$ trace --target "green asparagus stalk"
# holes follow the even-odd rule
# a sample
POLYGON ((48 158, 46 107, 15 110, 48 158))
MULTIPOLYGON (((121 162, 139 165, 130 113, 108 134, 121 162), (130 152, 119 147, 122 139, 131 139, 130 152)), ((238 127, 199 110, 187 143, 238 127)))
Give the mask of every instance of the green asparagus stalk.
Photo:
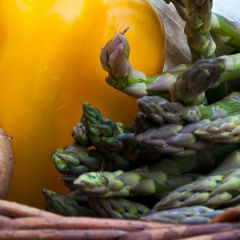
POLYGON ((216 45, 212 38, 211 33, 210 35, 211 25, 212 15, 211 11, 212 7, 212 0, 195 1, 189 0, 185 0, 184 5, 187 13, 185 19, 186 23, 185 28, 185 32, 187 36, 188 44, 192 53, 192 57, 193 61, 195 61, 200 58, 206 58, 213 57, 215 54, 216 45))
POLYGON ((61 178, 62 181, 64 181, 65 186, 69 187, 72 191, 77 187, 73 183, 77 176, 90 171, 99 171, 106 170, 110 171, 114 170, 112 163, 106 160, 105 156, 95 149, 88 149, 87 147, 77 144, 73 144, 63 149, 57 149, 52 155, 52 160, 55 166, 58 171, 64 174, 61 178))
POLYGON ((46 201, 46 210, 65 216, 91 216, 91 217, 95 216, 94 212, 89 208, 82 206, 79 205, 77 201, 71 198, 70 196, 57 193, 47 189, 43 189, 42 191, 46 201))
POLYGON ((202 103, 205 99, 205 93, 208 89, 215 88, 218 86, 221 74, 225 71, 224 60, 222 59, 215 59, 211 60, 203 59, 199 59, 193 66, 193 67, 182 72, 178 77, 175 83, 170 90, 171 98, 172 101, 179 101, 185 104, 193 105, 202 103))
POLYGON ((101 62, 104 70, 108 72, 109 75, 106 80, 108 84, 121 91, 133 97, 139 98, 143 96, 152 95, 160 95, 167 92, 171 94, 172 99, 184 102, 185 104, 200 103, 203 99, 205 91, 211 88, 215 88, 220 84, 232 80, 239 79, 240 71, 240 54, 236 54, 205 60, 198 60, 193 66, 187 65, 181 65, 170 71, 153 76, 147 76, 143 73, 132 69, 129 59, 129 52, 130 48, 128 42, 122 32, 110 40, 102 50, 101 55, 101 62), (120 58, 122 64, 118 64, 120 58))
POLYGON ((94 150, 90 150, 89 152, 87 147, 76 144, 74 144, 69 146, 64 149, 57 149, 52 155, 52 160, 56 167, 58 171, 59 171, 64 174, 77 176, 83 173, 90 171, 96 171, 101 170, 104 162, 104 159, 100 154, 96 155, 94 150))
POLYGON ((145 221, 153 221, 169 223, 174 224, 203 224, 208 223, 215 217, 224 212, 224 210, 215 210, 205 206, 198 205, 194 206, 190 206, 186 207, 176 208, 165 210, 150 211, 148 214, 144 215, 141 219, 145 221))
POLYGON ((209 123, 204 126, 202 126, 198 129, 195 132, 196 135, 202 139, 213 142, 218 143, 239 143, 240 137, 239 133, 240 119, 240 114, 232 116, 230 116, 222 119, 218 119, 209 123))
MULTIPOLYGON (((208 18, 206 19, 211 21, 210 25, 208 20, 207 22, 207 26, 211 28, 210 31, 212 35, 216 34, 221 38, 224 43, 230 46, 239 51, 240 49, 240 38, 239 23, 233 22, 216 13, 212 13, 211 19, 208 18)), ((207 1, 198 1, 170 0, 165 0, 166 3, 172 3, 175 7, 178 13, 182 18, 182 19, 186 21, 192 19, 189 19, 189 12, 191 15, 192 5, 192 4, 196 4, 198 2, 203 3, 207 1), (190 3, 191 5, 188 4, 190 3)), ((195 23, 194 19, 188 22, 191 23, 195 23)), ((207 12, 203 9, 203 14, 207 12)), ((203 23, 200 21, 199 21, 201 25, 203 23)), ((201 17, 200 15, 200 19, 202 21, 201 17)))
POLYGON ((189 206, 194 205, 203 205, 215 208, 221 206, 230 206, 239 202, 240 197, 240 169, 236 168, 214 175, 206 177, 201 178, 191 183, 174 190, 170 194, 163 198, 155 205, 154 209, 168 209, 172 208, 189 206))
POLYGON ((138 219, 144 214, 145 214, 150 211, 150 209, 142 204, 122 198, 110 198, 106 199, 102 198, 89 198, 89 203, 92 209, 96 212, 98 216, 108 218, 129 219, 138 219))
POLYGON ((239 132, 240 118, 240 114, 235 115, 227 117, 221 119, 217 119, 213 121, 206 119, 195 123, 191 123, 184 126, 177 124, 166 124, 160 127, 151 128, 142 133, 138 134, 136 137, 137 141, 151 148, 158 150, 159 152, 171 154, 177 156, 189 156, 195 154, 197 150, 205 150, 214 148, 218 144, 222 144, 226 143, 237 144, 239 143, 240 136, 239 132))
POLYGON ((138 100, 138 105, 141 111, 145 116, 148 122, 153 122, 157 125, 162 125, 165 123, 179 123, 181 124, 185 122, 196 122, 205 119, 214 120, 225 117, 231 115, 237 114, 240 110, 240 92, 234 92, 225 98, 217 102, 210 105, 203 105, 185 106, 180 103, 176 102, 170 102, 166 99, 159 96, 147 96, 143 97, 138 100))
POLYGON ((144 144, 148 147, 159 151, 160 152, 173 155, 174 156, 190 156, 196 154, 196 150, 204 150, 213 149, 215 146, 213 142, 207 141, 203 141, 196 136, 195 131, 199 129, 210 122, 210 120, 203 120, 196 123, 192 123, 185 126, 178 124, 167 124, 157 128, 153 128, 149 129, 144 132, 137 135, 136 138, 140 143, 144 144))
POLYGON ((160 155, 158 151, 149 150, 141 144, 136 141, 135 135, 132 128, 124 126, 121 124, 104 118, 100 111, 88 104, 84 104, 83 115, 83 123, 86 128, 87 134, 89 138, 99 152, 103 154, 106 158, 106 161, 110 161, 112 164, 114 169, 119 170, 117 169, 129 170, 133 164, 136 169, 136 161, 139 167, 141 164, 147 158, 149 160, 159 158, 160 155))
POLYGON ((164 73, 156 80, 148 86, 147 90, 150 91, 151 95, 157 95, 165 90, 170 92, 171 98, 174 101, 178 100, 186 104, 199 104, 203 99, 204 95, 203 92, 213 88, 217 88, 221 84, 226 83, 229 81, 239 79, 240 73, 240 54, 232 54, 234 55, 223 56, 216 58, 206 60, 206 59, 199 60, 193 65, 185 70, 179 71, 175 79, 171 78, 170 82, 168 77, 166 78, 164 77, 166 73, 164 73), (186 96, 183 95, 186 94, 186 96))
POLYGON ((116 136, 124 133, 131 132, 131 129, 128 128, 124 126, 120 123, 117 123, 111 120, 105 119, 104 117, 99 110, 93 107, 89 104, 84 104, 83 107, 83 120, 82 118, 83 123, 87 130, 87 134, 89 138, 95 147, 100 151, 104 153, 110 151, 117 152, 122 149, 123 149, 123 145, 121 141, 116 138, 116 136))
POLYGON ((239 23, 231 21, 230 21, 224 17, 218 14, 213 14, 212 18, 211 31, 212 34, 217 36, 222 39, 222 43, 226 44, 230 46, 234 49, 238 51, 240 50, 240 41, 239 43, 240 38, 240 34, 239 23))
POLYGON ((126 197, 138 195, 155 195, 163 192, 167 192, 178 186, 183 184, 187 182, 191 182, 197 177, 192 175, 178 176, 168 176, 164 172, 160 171, 149 171, 149 169, 136 169, 135 171, 125 172, 120 170, 113 172, 90 172, 80 175, 74 182, 80 191, 90 196, 101 197, 126 197))

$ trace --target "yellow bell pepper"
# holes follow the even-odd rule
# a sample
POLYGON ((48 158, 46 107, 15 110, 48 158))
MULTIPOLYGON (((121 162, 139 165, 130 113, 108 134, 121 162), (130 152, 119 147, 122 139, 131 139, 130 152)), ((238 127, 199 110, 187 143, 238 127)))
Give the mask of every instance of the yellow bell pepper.
POLYGON ((44 206, 41 188, 46 187, 63 192, 63 183, 59 180, 59 176, 50 159, 50 155, 56 148, 68 145, 73 142, 70 132, 80 118, 82 111, 82 103, 86 101, 99 108, 106 117, 126 123, 131 123, 138 109, 135 100, 109 87, 105 82, 106 73, 102 70, 99 58, 102 47, 118 32, 130 27, 126 34, 131 46, 131 60, 133 67, 149 74, 154 74, 162 71, 164 56, 164 32, 161 20, 148 1, 144 0, 6 0, 2 0, 0 4, 0 124, 13 138, 12 143, 15 156, 15 166, 8 199, 40 207, 44 206))

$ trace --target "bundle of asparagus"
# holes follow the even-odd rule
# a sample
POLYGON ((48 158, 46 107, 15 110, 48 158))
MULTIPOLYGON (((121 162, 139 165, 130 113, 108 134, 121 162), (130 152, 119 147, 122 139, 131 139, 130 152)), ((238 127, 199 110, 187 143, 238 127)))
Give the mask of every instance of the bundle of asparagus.
POLYGON ((240 155, 239 151, 240 133, 240 94, 237 89, 233 92, 226 91, 213 103, 209 96, 209 90, 229 85, 232 80, 240 79, 240 53, 236 53, 240 48, 240 34, 237 24, 211 12, 212 1, 208 0, 198 1, 174 1, 166 0, 167 4, 172 2, 180 15, 186 22, 185 31, 192 54, 193 65, 180 65, 173 69, 155 76, 147 76, 143 73, 133 69, 129 60, 130 48, 127 39, 124 35, 126 31, 118 34, 101 50, 101 62, 104 69, 108 72, 107 83, 129 95, 139 98, 138 103, 140 110, 131 126, 126 126, 121 123, 106 119, 99 110, 88 104, 83 104, 83 114, 81 119, 73 129, 72 134, 75 143, 61 149, 57 149, 52 155, 52 160, 58 170, 63 174, 62 179, 71 190, 67 195, 59 194, 47 189, 42 190, 46 200, 47 210, 67 216, 92 216, 146 220, 176 223, 207 223, 213 217, 224 211, 224 208, 238 204, 239 200, 240 178, 240 155), (235 54, 215 57, 215 52, 220 42, 215 40, 220 39, 235 49, 235 54))
MULTIPOLYGON (((71 216, 93 216, 95 215, 104 217, 127 218, 136 219, 147 213, 157 201, 169 192, 187 183, 190 184, 199 177, 199 173, 205 173, 210 171, 231 153, 238 148, 238 144, 220 145, 210 151, 208 149, 212 140, 204 140, 201 144, 203 151, 196 151, 195 155, 190 156, 182 151, 181 158, 177 157, 168 157, 162 154, 163 151, 156 151, 151 150, 154 145, 146 147, 139 143, 139 135, 134 132, 132 127, 127 127, 113 121, 105 119, 101 113, 95 108, 88 104, 84 104, 83 117, 73 130, 73 135, 75 143, 63 149, 58 149, 52 154, 52 159, 56 167, 63 175, 63 179, 72 192, 67 195, 58 194, 48 190, 43 191, 46 198, 47 210, 64 215, 71 216), (139 203, 130 199, 141 195, 152 197, 152 204, 148 206, 149 200, 139 203), (84 202, 81 198, 85 195, 84 202), (118 159, 122 161, 117 162, 118 159)), ((224 109, 232 108, 227 103, 235 103, 238 99, 238 94, 234 93, 225 99, 212 106, 202 106, 202 109, 209 107, 211 110, 215 108, 223 112, 219 116, 228 116, 223 119, 231 118, 226 114, 229 112, 231 116, 236 117, 235 110, 224 111, 224 109)), ((197 211, 189 209, 189 212, 184 222, 200 222, 204 219, 209 221, 211 219, 204 216, 194 217, 197 211)), ((206 129, 207 133, 211 133, 208 129, 209 123, 219 120, 217 115, 213 117, 210 110, 208 122, 201 120, 195 123, 202 125, 201 129, 206 129), (210 120, 213 118, 217 120, 210 120)), ((240 156, 239 155, 231 155, 232 162, 236 161, 240 156)), ((184 128, 191 129, 190 124, 186 123, 184 128)), ((143 134, 156 128, 155 127, 147 130, 143 134)), ((169 137, 166 129, 164 134, 169 137)), ((168 123, 162 126, 165 127, 170 125, 168 123)), ((193 149, 193 144, 188 145, 193 149)), ((158 219, 163 221, 162 216, 158 219)), ((234 168, 237 166, 231 164, 234 168)), ((227 139, 232 136, 230 134, 227 139)), ((197 204, 205 204, 201 202, 197 204)), ((158 208, 154 208, 156 212, 158 208)))

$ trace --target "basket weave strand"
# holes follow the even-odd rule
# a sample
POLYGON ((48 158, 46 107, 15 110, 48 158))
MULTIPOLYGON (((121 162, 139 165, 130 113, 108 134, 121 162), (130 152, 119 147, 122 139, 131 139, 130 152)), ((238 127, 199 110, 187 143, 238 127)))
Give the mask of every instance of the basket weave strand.
MULTIPOLYGON (((0 239, 9 240, 31 240, 35 239, 48 240, 83 240, 87 239, 102 240, 102 239, 109 240, 170 240, 178 239, 187 240, 216 239, 220 240, 229 239, 240 239, 240 224, 235 222, 231 223, 216 223, 217 221, 213 220, 215 223, 198 225, 181 225, 167 224, 156 222, 151 222, 131 220, 125 220, 83 217, 65 217, 32 207, 4 200, 0 200, 0 239)), ((238 221, 240 214, 240 207, 236 207, 227 211, 227 219, 231 221, 230 217, 231 212, 235 211, 234 220, 238 221)), ((220 221, 224 221, 224 215, 222 215, 220 219, 220 221)))

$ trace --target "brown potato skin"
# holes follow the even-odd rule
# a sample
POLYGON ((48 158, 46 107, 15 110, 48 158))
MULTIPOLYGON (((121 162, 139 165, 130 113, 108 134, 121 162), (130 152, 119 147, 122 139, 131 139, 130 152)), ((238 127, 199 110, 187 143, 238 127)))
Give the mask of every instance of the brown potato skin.
POLYGON ((6 134, 4 130, 0 128, 0 199, 6 199, 7 194, 13 170, 14 162, 13 153, 12 148, 10 142, 10 137, 6 134))

